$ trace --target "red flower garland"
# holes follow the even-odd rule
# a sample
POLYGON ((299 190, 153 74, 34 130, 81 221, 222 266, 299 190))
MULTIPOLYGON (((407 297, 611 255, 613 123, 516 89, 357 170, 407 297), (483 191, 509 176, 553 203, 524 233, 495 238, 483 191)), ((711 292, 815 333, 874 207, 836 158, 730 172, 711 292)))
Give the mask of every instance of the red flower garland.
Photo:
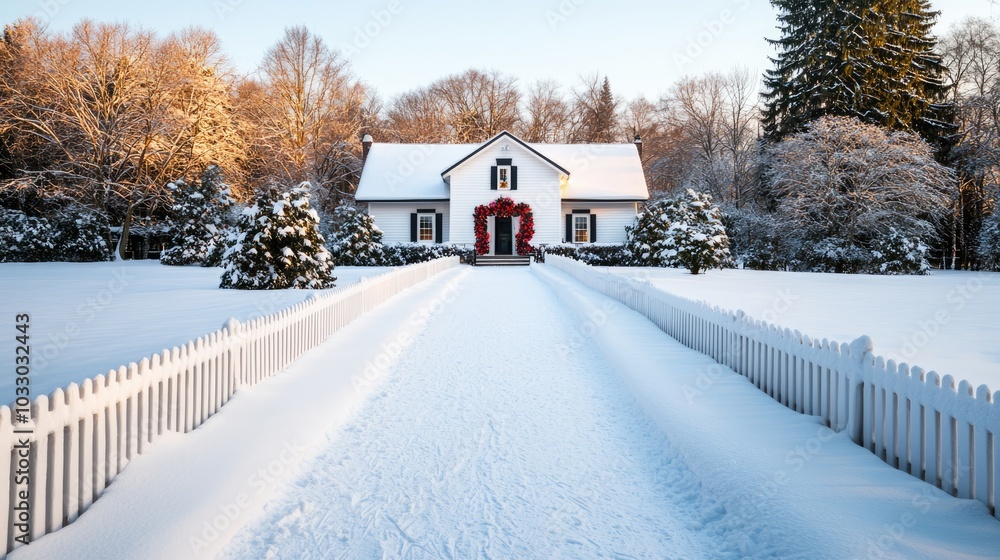
POLYGON ((476 239, 475 250, 478 255, 485 255, 489 253, 490 237, 487 229, 489 216, 494 216, 502 218, 521 217, 518 230, 515 237, 516 243, 516 250, 519 255, 528 255, 532 250, 530 242, 534 234, 533 214, 530 206, 525 203, 516 203, 508 197, 501 197, 489 204, 476 207, 474 214, 474 227, 476 239))

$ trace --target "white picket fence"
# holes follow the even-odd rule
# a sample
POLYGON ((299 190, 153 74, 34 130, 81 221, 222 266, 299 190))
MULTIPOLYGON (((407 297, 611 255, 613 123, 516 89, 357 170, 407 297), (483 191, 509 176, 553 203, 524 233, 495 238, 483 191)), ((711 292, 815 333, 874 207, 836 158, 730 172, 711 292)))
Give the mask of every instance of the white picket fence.
POLYGON ((875 356, 870 338, 862 337, 850 344, 817 339, 751 318, 740 312, 725 310, 664 292, 647 282, 600 271, 578 261, 551 255, 546 257, 546 263, 571 275, 585 285, 620 302, 647 317, 663 331, 690 348, 702 352, 744 376, 777 401, 798 412, 823 418, 829 427, 847 433, 853 441, 871 451, 887 463, 940 488, 954 496, 982 501, 999 520, 997 505, 1000 480, 1000 407, 993 405, 1000 397, 984 385, 975 389, 965 380, 956 387, 954 378, 875 356))
POLYGON ((0 460, 0 491, 6 499, 0 514, 3 542, 0 559, 16 547, 17 504, 18 441, 28 439, 30 536, 33 540, 71 523, 97 499, 115 476, 122 471, 131 459, 147 450, 165 432, 188 432, 199 426, 241 390, 271 376, 354 319, 405 289, 459 264, 456 256, 401 268, 316 296, 285 310, 244 323, 231 320, 219 331, 108 373, 37 398, 32 402, 33 435, 14 433, 24 425, 14 424, 10 407, 0 406, 0 449, 9 449, 5 460, 0 460))

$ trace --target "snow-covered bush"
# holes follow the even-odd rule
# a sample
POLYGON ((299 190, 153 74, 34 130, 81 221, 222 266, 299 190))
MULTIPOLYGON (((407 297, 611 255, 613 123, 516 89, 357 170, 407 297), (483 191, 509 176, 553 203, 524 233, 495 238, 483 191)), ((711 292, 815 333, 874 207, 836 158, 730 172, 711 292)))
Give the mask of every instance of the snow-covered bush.
POLYGON ((109 224, 105 217, 99 213, 77 205, 71 205, 60 212, 52 221, 56 238, 55 242, 56 246, 54 260, 74 262, 96 262, 112 260, 113 255, 108 243, 109 224))
POLYGON ((738 264, 748 269, 761 270, 786 270, 794 260, 795 248, 795 235, 781 215, 750 207, 739 208, 730 208, 725 210, 723 219, 730 242, 730 250, 738 264))
POLYGON ((723 224, 721 211, 713 202, 710 195, 688 189, 672 199, 656 201, 637 217, 633 225, 627 228, 626 248, 635 266, 677 266, 687 268, 693 275, 714 268, 730 267, 729 241, 723 224))
POLYGON ((385 251, 382 242, 382 232, 376 225, 372 217, 351 205, 342 205, 334 210, 333 222, 339 225, 328 242, 328 246, 336 264, 340 266, 382 266, 386 261, 385 251))
POLYGON ((56 251, 56 231, 48 219, 28 216, 22 212, 11 210, 0 209, 0 262, 42 262, 55 260, 56 251))
POLYGON ((931 269, 927 258, 928 248, 921 240, 907 237, 893 228, 888 234, 882 236, 875 240, 871 253, 872 259, 869 272, 875 274, 900 275, 924 275, 931 269))
POLYGON ((824 273, 844 273, 855 274, 865 272, 871 268, 873 258, 870 252, 837 236, 815 240, 807 239, 802 240, 800 247, 792 264, 791 269, 798 271, 824 273))
POLYGON ((332 275, 333 261, 318 230, 319 217, 309 206, 309 183, 304 183, 288 192, 265 191, 259 194, 255 204, 241 214, 227 244, 223 259, 224 270, 221 281, 221 288, 252 289, 284 289, 288 288, 317 289, 332 287, 336 278, 332 275))
POLYGON ((978 239, 978 252, 981 268, 988 270, 1000 270, 1000 209, 999 209, 984 220, 978 239))
POLYGON ((630 255, 623 244, 563 244, 545 246, 545 254, 563 256, 577 260, 593 266, 630 266, 632 262, 630 255))
POLYGON ((667 231, 670 225, 671 218, 669 214, 672 210, 672 200, 666 199, 656 199, 647 203, 644 211, 637 215, 632 225, 626 227, 627 236, 625 246, 625 250, 631 265, 636 266, 666 267, 677 265, 677 261, 672 256, 665 256, 664 252, 667 247, 667 231))
POLYGON ((224 250, 224 242, 232 222, 230 213, 233 203, 229 188, 222 179, 221 169, 213 164, 205 170, 199 183, 190 183, 180 180, 168 185, 175 201, 171 209, 171 220, 173 235, 170 247, 162 253, 160 259, 163 264, 180 266, 187 265, 220 266, 224 250))

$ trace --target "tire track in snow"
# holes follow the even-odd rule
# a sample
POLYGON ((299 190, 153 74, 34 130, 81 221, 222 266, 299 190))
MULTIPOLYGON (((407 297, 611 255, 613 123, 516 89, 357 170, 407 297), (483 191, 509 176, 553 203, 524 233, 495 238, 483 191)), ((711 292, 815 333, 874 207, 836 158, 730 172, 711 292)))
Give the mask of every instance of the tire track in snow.
POLYGON ((572 316, 551 290, 524 269, 473 269, 457 298, 438 311, 355 418, 328 436, 328 444, 279 498, 269 503, 261 518, 236 537, 222 556, 233 558, 738 558, 743 526, 703 493, 695 476, 677 458, 658 429, 642 415, 627 390, 596 349, 586 346, 565 357, 554 351, 576 329, 572 316))

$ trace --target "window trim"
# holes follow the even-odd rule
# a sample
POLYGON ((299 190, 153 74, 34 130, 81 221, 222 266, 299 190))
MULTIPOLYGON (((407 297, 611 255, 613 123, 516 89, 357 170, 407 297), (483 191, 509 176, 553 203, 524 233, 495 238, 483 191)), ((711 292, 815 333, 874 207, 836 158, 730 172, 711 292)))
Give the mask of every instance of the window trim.
POLYGON ((420 243, 434 244, 436 239, 436 217, 434 213, 418 212, 417 219, 417 242, 420 243), (424 230, 423 224, 425 219, 427 219, 430 225, 429 230, 429 239, 423 239, 422 233, 424 230))
POLYGON ((511 165, 499 165, 497 168, 497 190, 512 190, 511 165))
POLYGON ((590 218, 589 214, 575 213, 573 216, 573 243, 578 244, 589 243, 591 238, 590 225, 590 218), (581 232, 585 232, 585 239, 581 240, 579 239, 579 235, 581 232), (579 227, 582 221, 584 228, 579 227))

